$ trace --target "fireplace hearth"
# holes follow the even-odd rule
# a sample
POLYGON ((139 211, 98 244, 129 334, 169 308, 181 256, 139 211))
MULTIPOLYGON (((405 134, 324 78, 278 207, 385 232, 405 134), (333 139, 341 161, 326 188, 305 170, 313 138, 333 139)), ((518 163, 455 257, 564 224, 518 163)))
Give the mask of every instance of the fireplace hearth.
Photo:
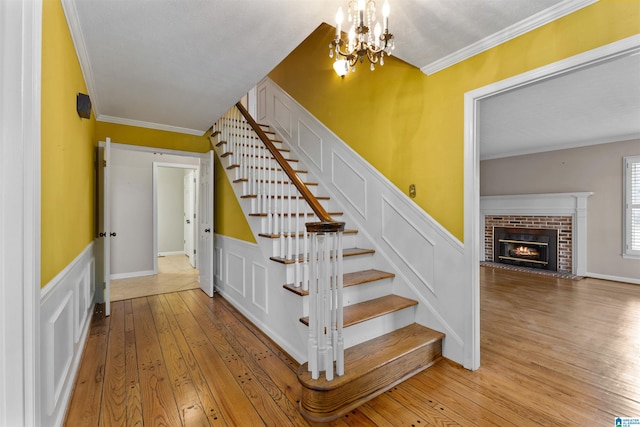
POLYGON ((493 227, 494 246, 494 261, 501 263, 553 271, 557 271, 558 245, 558 230, 552 229, 518 228, 497 227, 493 227))

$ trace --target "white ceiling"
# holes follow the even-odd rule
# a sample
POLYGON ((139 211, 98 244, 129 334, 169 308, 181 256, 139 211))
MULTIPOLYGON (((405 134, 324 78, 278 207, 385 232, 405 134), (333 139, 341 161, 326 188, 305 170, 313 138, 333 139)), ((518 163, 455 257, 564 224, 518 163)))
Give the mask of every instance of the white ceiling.
POLYGON ((479 110, 480 154, 481 159, 487 159, 540 152, 589 145, 636 139, 640 139, 640 51, 631 54, 619 56, 611 60, 586 67, 497 95, 481 101, 479 110))
MULTIPOLYGON (((202 135, 224 112, 247 92, 323 22, 332 23, 338 6, 346 7, 347 0, 62 0, 97 119, 104 121, 171 130, 202 135)), ((391 6, 390 29, 397 39, 394 55, 430 74, 596 1, 588 0, 389 0, 391 6)), ((505 108, 497 101, 485 110, 493 123, 491 131, 504 130, 491 155, 506 149, 513 151, 513 135, 507 134, 530 126, 525 133, 539 145, 545 143, 533 137, 531 129, 539 129, 543 119, 517 128, 499 122, 516 123, 515 118, 506 116, 520 100, 521 94, 504 94, 505 108)), ((598 102, 611 97, 609 90, 595 75, 587 83, 600 90, 595 98, 598 102)), ((625 105, 640 104, 636 92, 625 92, 622 84, 616 92, 626 96, 625 105)), ((573 105, 586 105, 575 95, 586 89, 576 88, 573 95, 564 97, 573 101, 573 105)), ((534 100, 544 99, 534 87, 522 95, 534 100)), ((637 132, 627 121, 617 132, 637 132)), ((491 134, 485 131, 482 145, 493 144, 491 134)), ((538 114, 530 110, 520 118, 538 114)), ((607 120, 610 131, 617 126, 607 120)), ((599 110, 609 111, 606 102, 599 110)), ((543 128, 550 129, 548 120, 543 128)))

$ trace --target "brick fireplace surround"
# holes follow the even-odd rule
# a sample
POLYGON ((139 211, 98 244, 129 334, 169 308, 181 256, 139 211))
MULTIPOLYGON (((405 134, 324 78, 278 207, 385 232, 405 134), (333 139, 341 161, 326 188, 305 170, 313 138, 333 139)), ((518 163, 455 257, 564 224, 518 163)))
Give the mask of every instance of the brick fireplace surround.
POLYGON ((484 247, 485 261, 494 262, 493 255, 493 227, 525 228, 550 229, 559 230, 558 239, 558 254, 557 271, 567 273, 572 273, 572 216, 522 216, 486 215, 485 220, 484 247))
POLYGON ((587 211, 587 198, 594 193, 588 192, 578 193, 557 193, 491 196, 481 196, 480 207, 481 242, 484 242, 484 251, 481 251, 481 261, 493 261, 493 227, 551 228, 559 230, 558 243, 558 271, 580 276, 586 274, 586 259, 587 235, 586 231, 587 211))

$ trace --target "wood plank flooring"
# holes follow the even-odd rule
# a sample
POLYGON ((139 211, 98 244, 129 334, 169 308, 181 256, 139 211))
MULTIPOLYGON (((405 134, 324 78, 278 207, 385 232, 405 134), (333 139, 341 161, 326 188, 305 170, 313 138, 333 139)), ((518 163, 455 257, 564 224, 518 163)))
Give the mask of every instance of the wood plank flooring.
POLYGON ((158 274, 146 276, 111 280, 110 284, 111 294, 111 301, 117 301, 165 293, 199 288, 198 277, 200 272, 191 266, 187 256, 183 255, 158 256, 158 274))
MULTIPOLYGON (((328 425, 347 426, 614 426, 614 416, 640 417, 640 286, 592 279, 570 280, 485 267, 481 269, 481 369, 472 372, 446 359, 328 425)), ((65 424, 69 426, 259 426, 309 426, 298 412, 299 385, 295 374, 298 364, 292 360, 217 294, 212 300, 198 289, 112 302, 112 315, 107 319, 98 311, 94 316, 65 424)))

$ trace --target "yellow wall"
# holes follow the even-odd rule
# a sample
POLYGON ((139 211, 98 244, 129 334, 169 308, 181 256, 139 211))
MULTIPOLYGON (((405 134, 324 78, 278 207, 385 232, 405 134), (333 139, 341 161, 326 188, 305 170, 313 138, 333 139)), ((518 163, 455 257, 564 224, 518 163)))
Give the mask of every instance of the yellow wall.
MULTIPOLYGON (((96 141, 103 141, 109 136, 112 142, 151 147, 196 152, 207 152, 211 146, 209 141, 208 134, 203 136, 195 136, 171 132, 125 125, 102 122, 96 122, 96 141)), ((222 166, 216 156, 215 163, 215 197, 214 214, 215 222, 214 226, 216 233, 242 240, 255 243, 255 238, 244 215, 222 166)))
POLYGON ((257 243, 242 210, 222 165, 216 155, 215 160, 215 180, 214 213, 214 226, 216 234, 220 234, 249 242, 257 243))
POLYGON ((45 285, 73 260, 93 240, 94 224, 95 174, 94 169, 94 134, 95 120, 92 113, 90 120, 80 118, 76 111, 76 96, 78 92, 88 93, 61 5, 60 0, 43 0, 42 45, 41 152, 42 159, 41 184, 41 286, 45 285))
POLYGON ((126 125, 103 122, 96 122, 96 141, 105 141, 108 136, 112 142, 150 147, 202 153, 209 151, 210 145, 208 135, 198 136, 126 125))
MULTIPOLYGON (((371 73, 365 64, 341 80, 332 69, 332 60, 328 56, 328 45, 335 30, 326 24, 322 25, 268 75, 272 79, 403 191, 408 194, 409 184, 416 183, 417 191, 415 202, 457 237, 463 240, 463 186, 464 94, 469 91, 638 33, 640 29, 640 0, 601 0, 596 3, 572 14, 430 76, 399 60, 390 60, 371 73)), ((404 42, 398 37, 396 44, 404 42)))

